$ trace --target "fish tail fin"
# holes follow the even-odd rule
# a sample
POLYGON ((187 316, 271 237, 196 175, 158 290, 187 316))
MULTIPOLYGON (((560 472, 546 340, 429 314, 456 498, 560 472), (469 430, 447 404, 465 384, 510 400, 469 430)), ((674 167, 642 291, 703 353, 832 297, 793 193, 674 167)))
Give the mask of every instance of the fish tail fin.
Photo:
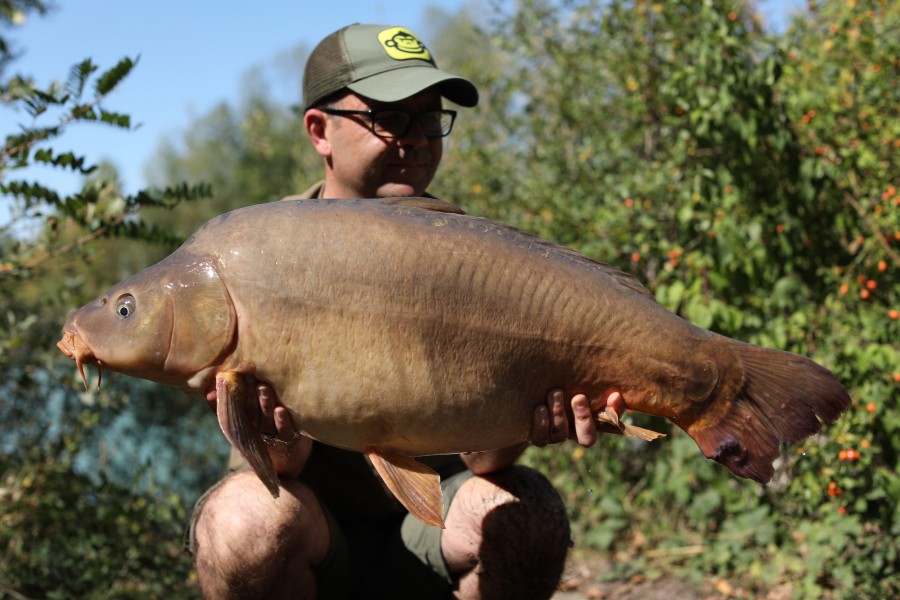
POLYGON ((811 360, 793 353, 765 348, 719 337, 726 344, 725 349, 736 365, 725 373, 704 413, 674 421, 695 440, 705 456, 723 464, 736 475, 765 483, 774 475, 773 461, 779 456, 779 444, 783 442, 798 442, 832 423, 849 407, 851 400, 847 392, 830 371, 811 360))

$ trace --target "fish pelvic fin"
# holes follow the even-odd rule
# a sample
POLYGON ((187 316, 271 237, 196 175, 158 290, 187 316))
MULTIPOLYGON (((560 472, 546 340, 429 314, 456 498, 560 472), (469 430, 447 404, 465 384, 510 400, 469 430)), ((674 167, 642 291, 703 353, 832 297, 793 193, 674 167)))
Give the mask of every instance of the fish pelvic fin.
POLYGON ((800 441, 834 422, 849 407, 851 400, 847 392, 830 371, 806 357, 783 351, 765 348, 724 338, 719 338, 733 358, 734 365, 723 378, 703 412, 684 419, 675 418, 675 422, 692 437, 706 456, 723 464, 735 474, 766 484, 774 474, 773 462, 779 455, 779 443, 800 441))
POLYGON ((372 464, 386 485, 398 500, 407 510, 426 524, 445 528, 443 516, 443 501, 439 474, 414 458, 391 452, 385 452, 370 448, 365 452, 372 464))
POLYGON ((280 493, 278 476, 267 447, 257 429, 251 422, 246 410, 246 387, 244 377, 240 374, 233 372, 223 372, 216 375, 217 416, 220 427, 227 440, 241 455, 263 483, 274 498, 278 498, 280 493))
POLYGON ((611 407, 607 406, 603 411, 594 415, 594 420, 598 432, 614 434, 639 439, 646 442, 650 442, 660 438, 666 437, 664 434, 630 424, 620 420, 616 411, 611 407))

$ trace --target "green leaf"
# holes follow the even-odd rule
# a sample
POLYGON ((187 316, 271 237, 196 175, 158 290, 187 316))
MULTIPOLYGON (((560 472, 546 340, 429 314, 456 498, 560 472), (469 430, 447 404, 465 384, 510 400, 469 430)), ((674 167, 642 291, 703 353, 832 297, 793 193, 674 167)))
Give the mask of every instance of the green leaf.
POLYGON ((66 168, 86 175, 91 173, 96 169, 96 165, 91 165, 85 166, 86 158, 82 156, 77 156, 71 152, 67 152, 60 154, 55 154, 51 148, 41 148, 34 153, 33 160, 39 163, 49 164, 54 166, 66 168))
POLYGON ((138 59, 133 60, 126 57, 121 60, 113 67, 102 74, 95 83, 95 90, 98 96, 105 96, 121 82, 132 70, 136 64, 138 59))
POLYGON ((81 97, 86 83, 90 77, 99 68, 88 58, 74 65, 70 71, 68 83, 68 88, 73 91, 76 98, 81 97))

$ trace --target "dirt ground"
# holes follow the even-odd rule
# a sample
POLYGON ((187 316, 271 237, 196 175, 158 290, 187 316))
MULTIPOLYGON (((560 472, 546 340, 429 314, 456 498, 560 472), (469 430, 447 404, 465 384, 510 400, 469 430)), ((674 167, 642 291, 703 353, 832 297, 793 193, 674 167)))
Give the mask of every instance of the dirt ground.
MULTIPOLYGON (((598 581, 598 575, 612 570, 612 565, 609 559, 599 555, 581 555, 570 558, 560 589, 553 600, 719 600, 727 598, 748 598, 755 597, 735 587, 728 581, 720 579, 703 582, 699 584, 684 581, 671 575, 652 580, 637 576, 627 580, 606 581, 598 581)), ((782 586, 772 590, 762 598, 766 600, 789 600, 792 596, 791 586, 782 586)))
POLYGON ((598 575, 611 570, 610 561, 602 556, 580 556, 570 558, 559 590, 553 600, 669 600, 720 599, 728 596, 717 592, 713 586, 698 586, 680 580, 672 576, 666 576, 650 581, 637 576, 627 580, 599 581, 598 575))

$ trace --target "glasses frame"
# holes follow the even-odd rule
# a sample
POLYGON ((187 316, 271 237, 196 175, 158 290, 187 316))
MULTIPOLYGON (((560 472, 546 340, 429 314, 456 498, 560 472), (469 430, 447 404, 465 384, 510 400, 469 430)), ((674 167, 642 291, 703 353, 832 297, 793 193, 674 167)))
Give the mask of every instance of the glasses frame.
POLYGON ((427 135, 423 130, 423 134, 428 139, 436 139, 448 136, 452 130, 458 111, 446 109, 438 109, 423 111, 408 111, 396 109, 352 110, 325 108, 317 109, 329 115, 340 116, 361 116, 368 117, 368 129, 376 136, 383 139, 395 139, 404 137, 408 135, 414 123, 418 122, 421 116, 427 114, 440 113, 438 114, 450 116, 450 122, 445 131, 438 135, 427 135), (386 112, 399 113, 404 113, 410 117, 407 127, 402 133, 390 135, 381 134, 375 130, 375 124, 378 113, 388 113, 386 112))

